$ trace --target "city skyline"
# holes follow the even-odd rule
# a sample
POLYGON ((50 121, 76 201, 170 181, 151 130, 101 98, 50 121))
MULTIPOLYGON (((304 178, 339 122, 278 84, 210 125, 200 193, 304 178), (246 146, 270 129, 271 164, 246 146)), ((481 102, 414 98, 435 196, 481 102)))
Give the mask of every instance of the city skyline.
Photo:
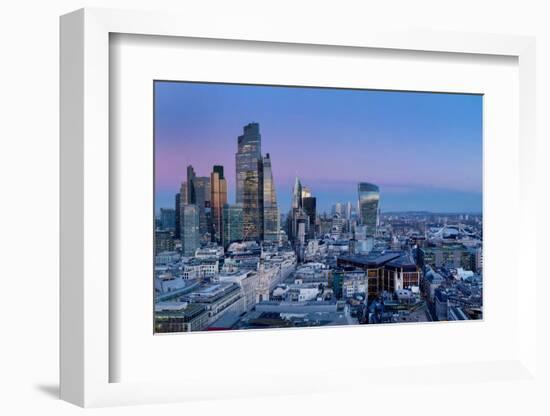
POLYGON ((483 217, 481 211, 481 97, 371 91, 260 87, 225 85, 184 85, 170 83, 164 96, 162 87, 155 89, 156 145, 156 177, 159 200, 166 191, 168 208, 157 202, 161 215, 155 220, 154 263, 155 332, 186 332, 464 320, 483 319, 483 217), (383 215, 393 207, 410 211, 397 215, 383 215), (432 213, 444 209, 457 214, 432 213), (232 123, 250 118, 237 127, 232 123))
POLYGON ((261 125, 263 150, 271 155, 273 174, 280 212, 287 212, 290 207, 294 180, 297 175, 317 199, 317 212, 329 212, 335 202, 357 201, 357 183, 366 181, 376 183, 381 187, 381 211, 482 212, 481 113, 482 97, 470 95, 353 90, 182 83, 178 82, 157 82, 155 97, 155 204, 157 213, 163 208, 173 207, 174 196, 185 179, 187 166, 192 165, 199 176, 209 176, 214 165, 222 165, 226 173, 228 201, 235 202, 236 195, 235 161, 234 157, 236 137, 242 133, 242 126, 254 121, 261 125), (321 116, 334 106, 334 113, 331 121, 321 116), (246 119, 238 113, 245 111, 258 116, 246 119), (388 108, 394 112, 395 122, 389 122, 388 108), (372 110, 367 117, 360 118, 368 109, 372 110), (286 100, 286 107, 281 109, 281 100, 286 100), (350 111, 342 115, 342 105, 350 111), (275 117, 283 117, 276 125, 275 117), (365 127, 364 133, 359 134, 360 127, 365 127), (312 127, 316 118, 318 129, 312 127), (331 136, 335 140, 331 148, 331 136), (408 142, 409 148, 401 147, 408 142))

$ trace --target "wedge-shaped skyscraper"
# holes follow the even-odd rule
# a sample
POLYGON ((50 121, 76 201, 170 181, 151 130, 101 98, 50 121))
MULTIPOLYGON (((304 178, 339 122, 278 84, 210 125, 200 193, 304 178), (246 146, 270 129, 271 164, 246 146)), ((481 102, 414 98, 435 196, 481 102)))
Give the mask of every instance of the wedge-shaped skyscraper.
POLYGON ((268 152, 263 159, 263 240, 275 242, 279 240, 280 221, 279 210, 277 204, 276 194, 271 165, 271 160, 268 152))
POLYGON ((358 203, 360 220, 361 224, 365 225, 367 235, 374 236, 376 233, 378 222, 379 205, 380 195, 378 186, 370 183, 363 182, 358 184, 358 203))

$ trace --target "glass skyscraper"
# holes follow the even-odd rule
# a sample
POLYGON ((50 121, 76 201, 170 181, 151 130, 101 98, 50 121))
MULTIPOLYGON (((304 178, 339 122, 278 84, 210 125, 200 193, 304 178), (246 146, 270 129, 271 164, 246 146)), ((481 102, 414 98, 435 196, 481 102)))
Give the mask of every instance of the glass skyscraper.
POLYGON ((175 196, 175 227, 174 238, 176 239, 180 239, 181 223, 180 221, 181 209, 180 210, 181 196, 178 192, 175 196))
POLYGON ((315 234, 316 212, 316 198, 310 195, 308 196, 304 196, 302 199, 303 208, 305 212, 309 219, 309 225, 308 238, 311 239, 315 238, 315 234))
POLYGON ((272 173, 270 154, 268 152, 263 159, 263 240, 268 241, 279 241, 280 220, 276 197, 275 186, 272 173))
POLYGON ((227 203, 223 205, 222 214, 222 240, 224 247, 227 247, 231 242, 243 240, 243 209, 242 204, 235 204, 231 205, 227 203))
POLYGON ((175 226, 175 211, 174 209, 166 208, 161 208, 160 211, 160 215, 161 225, 162 229, 167 230, 174 230, 175 226))
POLYGON ((223 166, 215 165, 210 176, 210 190, 211 194, 210 198, 210 202, 212 221, 212 240, 221 243, 223 230, 222 217, 223 206, 227 203, 227 183, 224 174, 223 166))
POLYGON ((261 160, 261 137, 258 123, 250 123, 244 127, 242 136, 238 136, 238 149, 236 155, 236 203, 240 204, 244 203, 245 181, 252 175, 258 177, 259 163, 261 160))
POLYGON ((263 199, 262 186, 262 170, 263 166, 261 154, 261 137, 258 123, 250 123, 244 127, 242 135, 238 137, 238 149, 236 155, 236 200, 237 204, 242 204, 243 208, 243 238, 246 240, 261 240, 263 233, 263 208, 262 203, 263 199))
POLYGON ((192 256, 200 245, 199 228, 199 211, 196 205, 192 204, 181 205, 181 216, 180 220, 181 224, 181 232, 180 232, 182 244, 182 251, 184 256, 192 256))
POLYGON ((209 218, 210 214, 210 199, 211 195, 210 184, 210 177, 195 177, 192 182, 193 184, 193 193, 195 198, 192 202, 197 206, 199 217, 199 232, 201 240, 208 233, 210 232, 209 218))
POLYGON ((194 182, 195 176, 196 178, 195 172, 193 166, 189 165, 187 168, 187 192, 186 203, 191 204, 195 203, 194 182))
MULTIPOLYGON (((245 176, 243 198, 243 231, 245 240, 261 240, 263 235, 263 207, 262 178, 262 173, 259 166, 256 171, 247 171, 245 176)), ((258 161, 259 165, 262 162, 258 161)))
POLYGON ((310 218, 304 209, 302 196, 303 194, 303 189, 299 178, 296 178, 293 190, 292 199, 292 207, 287 220, 287 224, 288 238, 292 243, 300 261, 303 257, 303 252, 306 239, 309 235, 310 218))
POLYGON ((378 222, 379 205, 380 195, 378 186, 370 183, 363 182, 358 184, 358 197, 359 215, 361 224, 365 225, 367 235, 374 236, 376 233, 378 222))

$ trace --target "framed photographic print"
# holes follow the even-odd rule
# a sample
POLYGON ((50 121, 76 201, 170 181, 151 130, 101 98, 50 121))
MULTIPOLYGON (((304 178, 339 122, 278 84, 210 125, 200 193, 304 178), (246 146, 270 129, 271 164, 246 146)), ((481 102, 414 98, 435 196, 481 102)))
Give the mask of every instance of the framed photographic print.
POLYGON ((534 193, 534 40, 527 37, 457 33, 391 32, 375 29, 328 34, 321 24, 305 33, 301 27, 280 28, 269 24, 235 33, 233 21, 210 26, 188 15, 85 9, 61 18, 61 397, 82 407, 282 394, 364 394, 365 390, 379 398, 379 410, 397 393, 407 402, 421 389, 431 389, 443 404, 449 383, 460 392, 478 391, 495 399, 505 391, 521 391, 526 397, 541 386, 536 374, 536 285, 538 274, 529 242, 535 241, 534 193))

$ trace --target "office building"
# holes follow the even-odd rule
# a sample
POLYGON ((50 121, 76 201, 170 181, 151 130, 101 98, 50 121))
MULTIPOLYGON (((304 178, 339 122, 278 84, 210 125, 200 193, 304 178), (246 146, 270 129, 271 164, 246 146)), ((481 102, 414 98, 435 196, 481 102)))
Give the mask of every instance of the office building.
POLYGON ((196 250, 200 245, 200 236, 199 231, 200 227, 199 222, 199 211, 196 205, 192 204, 186 204, 181 207, 181 229, 180 233, 181 237, 183 255, 188 256, 193 256, 196 250))
POLYGON ((308 229, 308 239, 313 239, 316 235, 316 198, 311 195, 311 192, 302 192, 302 203, 303 209, 307 216, 309 220, 308 229))
POLYGON ((393 293, 398 290, 404 289, 419 288, 421 283, 422 273, 420 269, 415 263, 409 253, 402 251, 385 251, 381 252, 372 252, 367 255, 356 254, 344 255, 337 257, 337 267, 353 267, 359 269, 364 270, 368 279, 368 295, 369 299, 373 299, 377 297, 385 291, 393 293))
POLYGON ((172 237, 172 232, 168 230, 155 230, 155 245, 154 250, 156 255, 163 252, 170 251, 174 251, 174 242, 172 237))
POLYGON ((350 221, 352 217, 352 206, 351 202, 348 201, 345 206, 345 217, 347 221, 350 221))
POLYGON ((367 234, 372 236, 376 234, 378 223, 379 204, 380 196, 378 186, 364 182, 358 184, 359 217, 361 224, 366 226, 367 234))
POLYGON ((195 203, 194 182, 195 176, 196 178, 195 172, 193 166, 189 165, 187 168, 187 194, 186 201, 187 199, 187 204, 193 204, 195 203))
POLYGON ((472 270, 471 263, 471 254, 467 247, 461 244, 451 244, 442 246, 418 248, 417 261, 420 267, 430 266, 437 268, 445 267, 450 268, 457 268, 461 267, 468 270, 472 270))
POLYGON ((238 149, 236 155, 236 200, 237 204, 242 204, 243 210, 243 237, 247 240, 261 240, 263 236, 263 163, 261 153, 261 137, 258 123, 250 123, 244 127, 242 135, 238 137, 238 149))
POLYGON ((180 208, 181 200, 181 196, 178 192, 175 196, 174 206, 175 208, 175 227, 174 238, 176 239, 180 239, 180 230, 181 224, 180 220, 181 216, 180 208))
POLYGON ((222 242, 224 247, 228 247, 230 243, 243 240, 243 209, 242 204, 235 204, 231 205, 226 203, 223 207, 222 216, 222 242))
POLYGON ((293 190, 292 199, 292 207, 287 219, 287 231, 289 240, 292 244, 299 260, 303 260, 305 252, 305 246, 306 238, 309 234, 310 218, 304 209, 302 195, 302 185, 298 177, 296 178, 293 190))
POLYGON ((175 228, 175 211, 174 209, 166 208, 161 208, 160 211, 161 228, 164 230, 174 230, 175 228))
POLYGON ((210 177, 195 177, 193 180, 194 203, 197 207, 199 215, 199 232, 201 240, 209 240, 208 236, 211 230, 210 223, 210 200, 211 196, 210 177))
POLYGON ((272 172, 270 156, 268 152, 263 159, 263 196, 263 241, 269 241, 278 242, 280 233, 280 219, 276 196, 275 186, 272 172))
POLYGON ((308 232, 308 228, 310 219, 303 208, 302 191, 302 186, 298 177, 296 177, 292 197, 292 206, 287 219, 288 237, 295 247, 298 245, 304 245, 306 236, 308 232))
POLYGON ((223 239, 222 235, 223 229, 222 218, 223 212, 223 207, 227 202, 227 183, 224 174, 223 166, 215 165, 210 177, 210 190, 211 194, 210 199, 210 204, 212 220, 212 240, 216 242, 221 243, 223 239))
MULTIPOLYGON (((202 239, 209 235, 210 229, 210 177, 197 177, 193 167, 190 164, 187 168, 187 181, 186 185, 187 191, 187 199, 186 203, 196 205, 199 216, 199 230, 200 238, 202 239)), ((180 206, 182 205, 180 200, 180 206)), ((182 183, 182 188, 184 187, 182 183)))

